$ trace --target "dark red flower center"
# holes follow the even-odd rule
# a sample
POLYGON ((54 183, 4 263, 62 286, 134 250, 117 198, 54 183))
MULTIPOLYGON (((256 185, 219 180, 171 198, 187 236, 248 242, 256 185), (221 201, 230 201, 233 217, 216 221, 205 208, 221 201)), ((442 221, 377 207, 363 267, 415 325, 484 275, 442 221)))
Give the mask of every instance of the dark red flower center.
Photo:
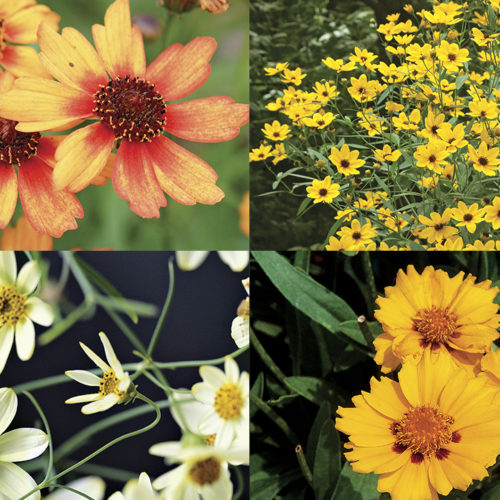
POLYGON ((479 157, 478 159, 478 163, 482 166, 484 166, 488 165, 488 159, 485 157, 479 157))
POLYGON ((468 213, 463 216, 464 221, 468 222, 472 220, 473 219, 473 215, 468 213))
POLYGON ((326 196, 328 193, 327 189, 323 188, 322 187, 319 191, 319 195, 324 196, 326 196))
POLYGON ((125 139, 131 142, 150 142, 153 138, 161 133, 166 122, 166 105, 160 93, 155 90, 155 85, 141 78, 126 76, 125 78, 117 77, 109 82, 106 86, 100 85, 101 89, 95 95, 94 99, 95 107, 92 111, 100 117, 102 122, 112 129, 118 140, 125 139))
POLYGON ((362 235, 360 232, 355 232, 352 234, 352 238, 355 240, 361 239, 362 235))
POLYGON ((341 167, 346 168, 348 168, 350 164, 348 160, 344 159, 342 159, 340 163, 341 167))
POLYGON ((17 131, 15 128, 18 122, 0 118, 0 161, 13 165, 20 165, 22 161, 30 158, 37 154, 37 148, 41 134, 37 132, 33 133, 25 133, 17 131))

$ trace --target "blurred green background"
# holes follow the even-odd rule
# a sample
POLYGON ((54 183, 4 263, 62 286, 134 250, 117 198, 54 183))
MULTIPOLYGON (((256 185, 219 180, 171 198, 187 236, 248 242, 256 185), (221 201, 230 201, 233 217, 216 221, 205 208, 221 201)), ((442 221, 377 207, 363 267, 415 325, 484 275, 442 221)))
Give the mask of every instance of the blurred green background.
MULTIPOLYGON (((127 202, 118 197, 109 180, 106 186, 90 186, 77 195, 85 211, 85 218, 79 221, 79 230, 66 232, 61 239, 54 240, 54 249, 68 249, 76 247, 89 249, 106 247, 117 250, 202 249, 248 249, 248 239, 239 229, 238 207, 248 189, 248 124, 239 136, 230 142, 213 144, 199 144, 172 138, 178 143, 199 156, 213 167, 219 175, 218 185, 225 193, 225 198, 215 206, 183 206, 167 196, 167 207, 160 208, 160 219, 142 219, 130 211, 127 202)), ((183 100, 213 96, 228 95, 238 102, 249 103, 249 51, 248 47, 249 15, 248 0, 234 0, 225 14, 216 15, 197 9, 180 16, 175 14, 167 16, 166 9, 157 5, 156 0, 130 0, 132 15, 147 14, 155 16, 166 28, 157 40, 145 41, 147 65, 167 47, 176 42, 185 44, 197 36, 212 36, 218 41, 218 48, 212 60, 212 73, 207 82, 198 90, 183 100)), ((60 27, 73 26, 91 40, 91 25, 98 23, 102 25, 105 11, 113 0, 39 0, 61 16, 60 27)), ((14 221, 22 213, 19 202, 14 221)))

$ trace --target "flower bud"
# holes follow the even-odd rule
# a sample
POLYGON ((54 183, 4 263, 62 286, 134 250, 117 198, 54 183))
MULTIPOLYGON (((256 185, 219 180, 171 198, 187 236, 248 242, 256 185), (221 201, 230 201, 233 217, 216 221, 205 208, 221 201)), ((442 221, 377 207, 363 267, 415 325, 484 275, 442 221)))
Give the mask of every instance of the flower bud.
POLYGON ((202 10, 205 10, 213 14, 217 14, 224 13, 228 8, 231 4, 226 0, 200 0, 200 3, 202 10))

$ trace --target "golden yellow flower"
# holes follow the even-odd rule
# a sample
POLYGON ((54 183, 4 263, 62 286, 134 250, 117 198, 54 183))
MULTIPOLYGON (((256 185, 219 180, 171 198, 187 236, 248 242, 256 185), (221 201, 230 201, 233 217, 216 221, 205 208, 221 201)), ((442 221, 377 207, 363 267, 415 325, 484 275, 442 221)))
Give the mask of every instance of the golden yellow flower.
POLYGON ((395 286, 385 287, 385 296, 379 297, 376 302, 380 309, 375 312, 376 319, 382 324, 383 333, 376 338, 374 342, 377 353, 375 357, 376 364, 382 365, 382 373, 388 373, 409 357, 420 358, 424 351, 441 352, 451 357, 457 365, 476 368, 483 354, 491 349, 492 342, 499 337, 497 329, 500 324, 500 316, 497 312, 499 307, 493 302, 499 290, 495 287, 491 287, 491 281, 476 282, 476 278, 470 274, 466 276, 461 272, 452 278, 444 271, 428 265, 420 275, 411 264, 405 272, 399 269, 395 286))
POLYGON ((500 413, 498 405, 492 403, 499 390, 488 385, 486 377, 474 378, 465 370, 453 365, 448 356, 433 356, 427 353, 420 362, 410 361, 404 365, 399 375, 399 383, 383 376, 380 381, 372 378, 370 382, 371 390, 353 398, 354 408, 339 407, 336 428, 349 435, 346 457, 355 472, 380 474, 377 491, 390 493, 392 500, 424 499, 437 500, 438 494, 447 495, 454 488, 465 491, 474 479, 480 480, 488 475, 487 467, 495 463, 496 456, 500 453, 500 413))

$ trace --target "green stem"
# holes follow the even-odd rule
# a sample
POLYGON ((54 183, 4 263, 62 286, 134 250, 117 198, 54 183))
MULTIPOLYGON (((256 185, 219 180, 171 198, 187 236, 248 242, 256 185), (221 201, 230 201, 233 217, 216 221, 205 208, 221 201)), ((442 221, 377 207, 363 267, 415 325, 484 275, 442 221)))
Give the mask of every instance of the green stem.
POLYGON ((237 477, 237 484, 238 486, 236 491, 233 495, 233 500, 239 500, 242 495, 244 492, 244 485, 245 487, 243 475, 239 467, 234 466, 230 466, 231 470, 234 471, 237 477))
POLYGON ((369 348, 373 349, 373 340, 374 340, 371 332, 368 326, 366 318, 364 315, 362 315, 358 317, 357 321, 362 334, 369 348))
POLYGON ((94 499, 85 493, 81 491, 75 489, 68 486, 56 483, 51 485, 53 487, 61 488, 62 489, 67 490, 77 495, 90 500, 94 500, 94 499))
POLYGON ((371 300, 371 304, 367 304, 370 306, 370 315, 373 315, 374 305, 377 298, 378 294, 376 287, 370 255, 370 252, 363 251, 365 252, 360 252, 362 264, 367 282, 368 288, 370 294, 371 300))
POLYGON ((174 362, 155 362, 156 366, 161 369, 173 369, 185 367, 193 367, 205 365, 215 365, 224 363, 226 357, 235 358, 242 354, 248 350, 249 346, 247 345, 227 355, 222 357, 209 360, 188 361, 174 362))
POLYGON ((295 449, 295 451, 299 465, 304 476, 307 482, 312 489, 313 487, 313 477, 310 469, 305 457, 302 446, 301 444, 298 444, 295 449))
POLYGON ((280 382, 285 383, 286 376, 276 364, 269 355, 251 328, 250 330, 250 338, 252 347, 257 351, 262 360, 270 370, 276 377, 280 382))
POLYGON ((49 442, 48 446, 49 448, 49 458, 47 467, 47 471, 44 479, 42 483, 46 482, 52 470, 53 466, 53 446, 52 437, 49 425, 47 420, 43 411, 34 397, 28 392, 24 390, 23 394, 27 396, 35 407, 40 416, 42 420, 48 436, 49 442))
POLYGON ((147 352, 147 356, 150 358, 159 339, 159 336, 163 328, 171 303, 174 292, 175 286, 175 279, 174 272, 173 257, 170 257, 168 262, 169 278, 169 283, 168 290, 165 302, 148 347, 147 352))

